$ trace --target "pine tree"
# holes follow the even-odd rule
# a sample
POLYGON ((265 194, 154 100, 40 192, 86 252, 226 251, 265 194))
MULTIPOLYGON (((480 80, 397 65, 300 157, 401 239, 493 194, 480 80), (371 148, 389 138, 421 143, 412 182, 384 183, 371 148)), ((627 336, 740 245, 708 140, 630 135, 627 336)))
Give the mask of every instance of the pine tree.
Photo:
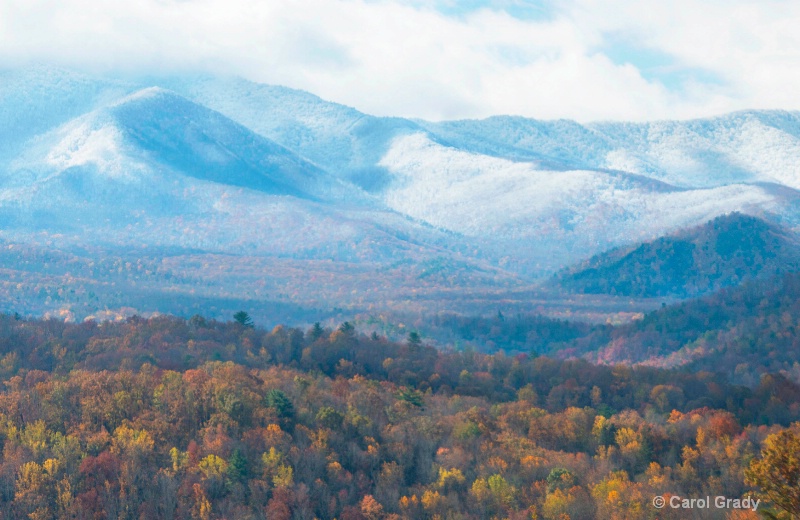
POLYGON ((243 311, 237 311, 233 316, 234 320, 240 324, 245 327, 253 327, 253 322, 251 318, 247 312, 243 311))

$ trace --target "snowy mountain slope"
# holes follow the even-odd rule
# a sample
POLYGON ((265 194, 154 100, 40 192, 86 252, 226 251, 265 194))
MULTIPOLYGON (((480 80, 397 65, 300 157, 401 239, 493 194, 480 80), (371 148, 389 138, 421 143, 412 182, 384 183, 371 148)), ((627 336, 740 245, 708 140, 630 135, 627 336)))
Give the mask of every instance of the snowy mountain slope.
POLYGON ((191 102, 173 93, 157 88, 151 88, 139 92, 110 108, 108 112, 128 137, 133 146, 147 153, 153 160, 185 175, 214 182, 253 189, 272 194, 329 199, 344 197, 347 192, 357 199, 359 190, 353 186, 348 186, 285 148, 233 122, 219 113, 191 102))
POLYGON ((284 148, 213 111, 163 89, 149 87, 72 120, 27 142, 26 152, 13 160, 0 177, 0 218, 4 238, 47 245, 56 242, 62 247, 92 244, 106 248, 133 247, 185 248, 196 251, 293 259, 318 259, 371 266, 391 265, 403 261, 413 265, 426 259, 455 258, 460 265, 471 265, 492 277, 509 278, 509 274, 452 252, 455 235, 438 231, 378 205, 372 198, 284 148))
POLYGON ((614 170, 644 175, 681 187, 706 188, 738 183, 771 182, 800 189, 800 168, 796 159, 800 153, 800 113, 780 111, 748 111, 712 118, 687 121, 664 121, 648 123, 596 123, 584 125, 569 121, 539 121, 516 117, 496 117, 475 121, 471 120, 423 124, 427 130, 447 140, 448 144, 467 150, 520 160, 539 160, 544 167, 566 169, 614 170))
POLYGON ((94 168, 108 178, 135 182, 149 176, 152 182, 157 171, 169 171, 183 176, 280 195, 289 195, 320 199, 341 198, 347 195, 350 200, 358 200, 360 190, 329 176, 325 172, 286 149, 229 120, 220 114, 193 103, 173 93, 157 88, 150 88, 135 93, 106 107, 93 111, 31 141, 28 150, 9 165, 9 173, 2 179, 6 185, 24 185, 28 182, 37 182, 70 172, 77 168, 94 168))
POLYGON ((385 184, 386 179, 369 179, 373 168, 377 177, 385 176, 379 165, 393 138, 425 131, 431 140, 455 149, 519 161, 535 162, 540 169, 615 170, 643 175, 682 187, 710 187, 743 182, 773 182, 796 188, 800 187, 800 173, 795 159, 800 151, 800 113, 779 111, 747 111, 702 120, 641 123, 595 123, 584 125, 571 121, 543 121, 501 115, 486 119, 435 123, 374 117, 296 89, 259 84, 238 78, 218 78, 207 76, 154 77, 123 81, 93 78, 64 70, 38 67, 0 73, 0 115, 14 142, 34 135, 105 103, 146 87, 161 86, 218 112, 289 149, 326 170, 346 178, 355 177, 375 191, 385 184))
POLYGON ((422 126, 450 146, 477 153, 519 161, 533 161, 548 169, 596 169, 602 167, 604 157, 614 149, 614 144, 606 137, 573 121, 562 120, 552 121, 541 121, 513 116, 495 116, 482 120, 465 120, 434 123, 422 122, 422 126))
POLYGON ((194 78, 154 78, 153 83, 171 89, 187 98, 221 113, 256 132, 275 141, 321 165, 345 168, 352 161, 352 141, 347 130, 365 115, 351 108, 324 101, 310 93, 284 87, 258 84, 239 78, 220 78, 201 76, 194 78))
POLYGON ((236 78, 199 77, 195 78, 158 78, 154 81, 218 112, 297 153, 330 172, 371 192, 377 191, 388 182, 385 172, 378 164, 393 138, 421 130, 417 123, 401 118, 384 118, 367 115, 349 107, 326 101, 306 92, 284 87, 263 85, 236 78))
POLYGON ((535 164, 511 161, 462 151, 440 145, 421 133, 397 139, 381 163, 398 179, 384 193, 385 202, 391 208, 437 226, 469 235, 539 240, 544 243, 568 240, 579 250, 600 248, 707 220, 717 215, 734 210, 749 212, 780 211, 784 201, 760 186, 740 184, 695 190, 679 189, 637 176, 586 170, 555 171, 539 169, 535 164))
POLYGON ((21 152, 26 141, 36 135, 47 131, 85 113, 122 97, 135 90, 134 86, 112 79, 99 79, 61 69, 42 66, 37 66, 23 69, 0 70, 0 164, 21 152))
POLYGON ((540 121, 517 117, 500 116, 478 121, 459 121, 436 123, 369 116, 349 107, 325 101, 309 93, 283 87, 262 85, 237 78, 202 77, 152 78, 139 80, 140 86, 158 85, 174 90, 198 103, 209 107, 288 148, 334 174, 357 180, 374 191, 387 184, 386 173, 379 165, 393 138, 425 131, 431 140, 456 149, 519 161, 535 162, 540 169, 561 169, 616 170, 649 176, 681 187, 709 187, 742 182, 774 182, 795 187, 793 157, 797 154, 796 141, 800 133, 797 114, 777 111, 745 112, 710 119, 680 122, 578 124, 571 121, 540 121))
POLYGON ((659 122, 643 124, 608 123, 593 125, 596 130, 625 145, 617 149, 621 151, 609 161, 608 167, 621 166, 630 156, 648 162, 658 169, 658 177, 677 184, 691 186, 708 186, 734 182, 775 182, 794 188, 800 188, 800 167, 796 159, 800 153, 800 114, 794 112, 774 111, 747 111, 709 119, 680 122, 659 122))
POLYGON ((796 114, 779 112, 740 113, 706 120, 639 124, 609 123, 583 125, 570 121, 541 121, 505 116, 483 120, 434 123, 371 117, 298 91, 230 80, 226 85, 210 80, 184 87, 192 95, 321 165, 381 197, 392 208, 440 227, 473 235, 530 236, 534 227, 546 239, 548 229, 573 228, 581 255, 629 240, 651 238, 686 225, 693 225, 723 213, 738 210, 756 214, 773 213, 779 221, 788 211, 790 226, 800 223, 794 208, 795 193, 779 193, 767 186, 797 188, 800 125, 796 114), (492 171, 506 167, 484 167, 484 174, 453 184, 446 172, 478 168, 470 160, 490 163, 493 158, 528 164, 514 168, 537 171, 536 182, 499 176, 494 184, 492 171), (422 135, 432 146, 406 146, 422 135), (608 212, 615 216, 603 227, 590 222, 602 222, 608 212), (468 154, 470 161, 454 161, 459 152, 468 154), (539 209, 522 209, 525 200, 539 209), (569 172, 556 177, 545 172, 569 172), (403 165, 392 164, 401 155, 403 165))

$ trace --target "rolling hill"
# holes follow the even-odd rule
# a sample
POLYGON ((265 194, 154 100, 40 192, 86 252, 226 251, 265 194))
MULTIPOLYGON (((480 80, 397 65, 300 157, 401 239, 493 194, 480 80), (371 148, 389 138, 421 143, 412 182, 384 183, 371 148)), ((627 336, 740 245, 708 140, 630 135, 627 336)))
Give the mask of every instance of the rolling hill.
POLYGON ((641 319, 615 328, 601 327, 574 341, 550 346, 557 357, 582 357, 596 363, 613 364, 645 365, 665 368, 684 367, 692 370, 724 373, 737 383, 752 386, 757 385, 761 374, 783 372, 793 379, 800 377, 800 351, 796 319, 800 297, 800 273, 789 273, 764 280, 755 280, 699 298, 667 306, 647 314, 641 319))
POLYGON ((795 235, 777 226, 757 218, 737 213, 732 213, 717 218, 705 224, 638 245, 621 248, 596 256, 558 275, 555 282, 567 290, 587 294, 612 294, 641 297, 671 296, 676 297, 694 296, 710 292, 751 279, 773 276, 800 267, 800 243, 795 235))

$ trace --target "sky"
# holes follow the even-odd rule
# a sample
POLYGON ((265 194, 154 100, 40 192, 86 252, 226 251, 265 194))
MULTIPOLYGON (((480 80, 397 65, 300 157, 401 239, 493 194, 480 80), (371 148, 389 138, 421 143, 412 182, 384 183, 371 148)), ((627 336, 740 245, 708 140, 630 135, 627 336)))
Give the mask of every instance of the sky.
POLYGON ((0 0, 0 67, 9 68, 44 63, 100 74, 152 74, 200 72, 242 76, 250 80, 302 89, 371 114, 422 118, 431 120, 477 118, 506 114, 545 119, 567 118, 580 121, 682 119, 703 117, 744 109, 800 109, 800 1, 683 0, 359 0, 69 0, 0 0))

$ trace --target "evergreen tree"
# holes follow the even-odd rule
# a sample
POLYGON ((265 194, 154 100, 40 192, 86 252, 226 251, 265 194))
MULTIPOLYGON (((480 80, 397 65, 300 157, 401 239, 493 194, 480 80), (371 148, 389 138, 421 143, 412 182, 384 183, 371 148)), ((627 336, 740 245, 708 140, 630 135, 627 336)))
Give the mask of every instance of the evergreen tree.
POLYGON ((231 480, 237 482, 246 480, 248 476, 248 464, 247 460, 240 449, 236 448, 228 461, 227 474, 231 480))
POLYGON ((237 311, 233 316, 234 320, 240 324, 245 327, 253 327, 253 322, 251 318, 247 312, 243 311, 237 311))
POLYGON ((276 389, 272 389, 267 393, 266 400, 267 406, 276 410, 281 417, 287 418, 292 416, 294 411, 293 404, 286 394, 280 390, 276 389))
POLYGON ((324 330, 321 326, 319 322, 315 322, 311 329, 308 331, 308 335, 311 341, 315 341, 324 335, 324 330))

